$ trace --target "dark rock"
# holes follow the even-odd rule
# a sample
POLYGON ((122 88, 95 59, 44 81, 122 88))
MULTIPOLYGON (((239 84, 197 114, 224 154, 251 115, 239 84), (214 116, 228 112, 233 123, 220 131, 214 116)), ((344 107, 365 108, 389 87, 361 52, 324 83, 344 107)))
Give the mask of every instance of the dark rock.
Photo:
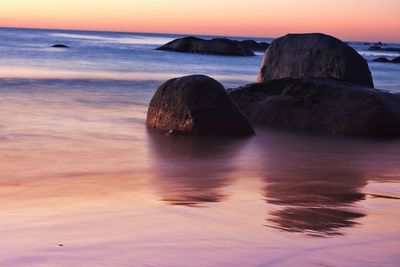
POLYGON ((375 45, 371 46, 367 49, 370 51, 378 51, 382 50, 382 47, 380 46, 375 45))
POLYGON ((245 41, 240 41, 241 44, 250 49, 253 51, 264 51, 269 48, 269 44, 265 42, 261 42, 259 43, 253 40, 243 40, 245 41))
POLYGON ((293 79, 287 78, 268 82, 247 85, 230 91, 230 94, 251 122, 262 125, 319 132, 335 135, 362 136, 376 137, 381 136, 400 136, 400 95, 336 80, 311 78, 307 79, 293 79))
POLYGON ((367 61, 352 48, 334 37, 318 33, 310 34, 290 34, 274 40, 266 51, 258 78, 258 82, 265 82, 271 80, 286 78, 302 78, 306 77, 331 78, 354 83, 370 87, 373 87, 373 82, 367 61))
POLYGON ((69 46, 62 44, 56 44, 51 46, 54 48, 69 48, 69 46))
POLYGON ((366 42, 362 43, 365 45, 370 45, 370 43, 366 42))
POLYGON ((157 50, 171 51, 178 52, 194 53, 205 54, 220 55, 237 56, 254 56, 254 52, 245 46, 240 43, 239 41, 235 41, 224 38, 215 38, 211 40, 205 40, 200 38, 194 37, 186 37, 184 38, 176 39, 156 49, 157 50))
POLYGON ((395 58, 390 62, 395 63, 400 63, 400 57, 397 57, 395 58))
POLYGON ((400 52, 400 48, 390 47, 385 47, 383 48, 379 46, 374 46, 376 45, 369 47, 368 50, 373 51, 379 51, 396 52, 400 52))
POLYGON ((376 46, 385 46, 385 44, 381 42, 378 42, 373 44, 376 46))
POLYGON ((147 120, 147 124, 149 128, 153 128, 167 133, 182 134, 219 135, 250 135, 254 134, 254 130, 248 122, 244 115, 226 92, 223 86, 215 80, 209 77, 201 75, 193 75, 169 80, 160 86, 151 101, 148 109, 147 120))
POLYGON ((384 57, 380 57, 375 59, 374 58, 373 62, 377 62, 390 63, 400 63, 400 57, 397 57, 391 60, 388 59, 384 57))
POLYGON ((381 49, 384 51, 391 52, 400 52, 400 48, 390 47, 386 47, 381 49))
POLYGON ((390 62, 390 60, 384 57, 379 57, 377 58, 376 58, 372 61, 375 62, 382 62, 383 63, 390 62))

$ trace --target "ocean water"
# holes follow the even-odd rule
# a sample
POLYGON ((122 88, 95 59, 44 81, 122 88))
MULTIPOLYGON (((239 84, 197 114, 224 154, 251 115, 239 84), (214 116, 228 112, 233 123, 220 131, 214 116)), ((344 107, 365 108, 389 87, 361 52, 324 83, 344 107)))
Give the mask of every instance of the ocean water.
MULTIPOLYGON (((0 266, 284 266, 397 266, 400 261, 400 140, 383 141, 310 135, 258 128, 256 137, 242 140, 185 137, 171 138, 147 132, 145 125, 147 106, 157 87, 166 79, 189 74, 206 74, 222 82, 227 89, 255 81, 263 53, 247 58, 174 53, 153 50, 158 46, 180 36, 176 35, 49 30, 8 29, 2 28, 0 35, 0 266), (70 49, 50 48, 55 43, 70 45, 70 49)), ((369 62, 376 88, 400 93, 400 65, 369 62)), ((369 60, 382 55, 391 58, 400 54, 367 51, 368 46, 351 42, 352 47, 369 60)))

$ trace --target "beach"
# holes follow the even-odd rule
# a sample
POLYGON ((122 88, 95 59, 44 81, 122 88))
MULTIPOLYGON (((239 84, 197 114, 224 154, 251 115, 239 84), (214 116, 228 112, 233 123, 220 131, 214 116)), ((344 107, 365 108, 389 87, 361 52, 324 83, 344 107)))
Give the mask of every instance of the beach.
MULTIPOLYGON (((400 261, 400 234, 398 230, 400 215, 400 143, 398 139, 381 140, 327 136, 256 127, 256 136, 247 139, 197 138, 185 136, 175 139, 150 133, 145 124, 148 104, 158 86, 168 79, 188 74, 205 74, 217 79, 227 88, 233 88, 256 81, 263 54, 258 51, 254 57, 236 57, 177 53, 154 50, 159 46, 182 35, 0 28, 0 179, 0 236, 0 266, 194 266, 397 266, 400 261), (51 48, 56 43, 67 44, 69 49, 51 48)), ((351 46, 368 60, 376 88, 400 94, 400 64, 370 62, 374 57, 383 56, 391 59, 399 55, 394 52, 371 51, 362 43, 350 42, 351 46)), ((255 39, 269 42, 273 39, 255 39)))

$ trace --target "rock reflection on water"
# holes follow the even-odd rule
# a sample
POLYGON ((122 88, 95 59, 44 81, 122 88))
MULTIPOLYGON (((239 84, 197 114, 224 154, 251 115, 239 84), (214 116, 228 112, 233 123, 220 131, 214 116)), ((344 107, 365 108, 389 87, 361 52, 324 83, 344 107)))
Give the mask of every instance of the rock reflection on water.
POLYGON ((379 169, 374 172, 374 164, 380 165, 378 158, 386 152, 385 148, 390 147, 390 144, 380 143, 375 143, 365 140, 339 139, 308 136, 300 136, 295 139, 283 136, 275 135, 269 135, 264 144, 266 156, 267 173, 265 177, 266 186, 265 191, 266 201, 270 204, 276 205, 277 209, 271 211, 266 225, 275 228, 291 232, 302 232, 310 235, 323 237, 344 234, 345 228, 352 227, 359 224, 359 219, 366 216, 356 204, 365 199, 364 189, 368 180, 381 173, 379 169), (379 147, 376 155, 372 159, 370 152, 379 147))
POLYGON ((181 205, 195 207, 200 207, 207 203, 218 202, 223 201, 227 196, 223 193, 223 188, 229 185, 233 182, 236 167, 234 161, 230 160, 235 157, 246 142, 246 139, 228 139, 186 136, 164 136, 158 133, 149 131, 150 149, 154 162, 154 168, 155 172, 153 185, 158 189, 161 196, 161 200, 171 205, 181 205))
POLYGON ((272 218, 268 220, 276 225, 276 226, 267 225, 270 227, 279 229, 290 232, 302 232, 314 236, 323 237, 337 235, 342 235, 341 228, 351 227, 359 224, 354 220, 366 216, 361 213, 343 209, 344 208, 328 208, 320 207, 322 208, 302 207, 290 207, 282 210, 271 212, 272 218))
POLYGON ((245 139, 221 139, 184 136, 171 136, 167 137, 157 133, 149 132, 149 148, 154 172, 152 184, 155 187, 161 201, 169 205, 183 205, 191 207, 202 207, 210 203, 222 202, 233 196, 225 187, 237 184, 241 178, 253 179, 259 177, 265 186, 255 193, 261 193, 267 202, 268 214, 265 225, 285 232, 299 232, 310 236, 327 237, 347 234, 345 230, 361 224, 361 219, 367 215, 359 204, 366 199, 365 187, 372 180, 382 181, 388 175, 398 181, 398 166, 400 142, 380 142, 369 140, 360 140, 345 138, 333 138, 322 136, 295 134, 278 131, 259 129, 256 137, 245 139))
POLYGON ((342 228, 354 226, 358 223, 355 220, 364 216, 363 212, 354 211, 351 205, 364 199, 365 195, 361 191, 363 187, 367 184, 366 180, 360 172, 353 170, 344 162, 332 162, 329 166, 323 156, 316 158, 308 157, 315 154, 308 155, 303 153, 304 159, 300 162, 291 160, 290 156, 283 159, 286 164, 277 163, 267 177, 268 186, 266 192, 267 201, 272 204, 285 207, 271 213, 272 217, 270 221, 278 225, 282 229, 293 232, 304 232, 313 235, 339 235, 342 228))

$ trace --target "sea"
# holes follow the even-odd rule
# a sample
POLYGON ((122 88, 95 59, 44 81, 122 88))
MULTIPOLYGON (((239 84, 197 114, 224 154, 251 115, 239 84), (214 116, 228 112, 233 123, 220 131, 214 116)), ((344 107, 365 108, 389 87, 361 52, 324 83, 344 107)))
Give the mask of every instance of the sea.
MULTIPOLYGON (((181 137, 164 136, 147 130, 145 123, 148 104, 157 88, 167 79, 192 74, 206 74, 219 81, 228 89, 255 82, 263 54, 258 51, 254 57, 236 57, 179 53, 154 50, 159 46, 183 35, 163 34, 0 28, 0 267, 59 267, 206 266, 400 266, 400 139, 378 140, 328 136, 256 127, 256 136, 245 139, 233 139, 185 136, 181 137), (70 49, 52 48, 53 44, 66 44, 70 49)), ((391 59, 400 55, 396 52, 368 51, 369 46, 363 42, 348 43, 368 60, 376 88, 400 94, 400 64, 371 62, 374 58, 382 56, 391 59)), ((250 38, 269 42, 271 38, 250 38)), ((238 41, 249 38, 229 37, 238 41)), ((386 46, 400 47, 397 43, 386 46)))

